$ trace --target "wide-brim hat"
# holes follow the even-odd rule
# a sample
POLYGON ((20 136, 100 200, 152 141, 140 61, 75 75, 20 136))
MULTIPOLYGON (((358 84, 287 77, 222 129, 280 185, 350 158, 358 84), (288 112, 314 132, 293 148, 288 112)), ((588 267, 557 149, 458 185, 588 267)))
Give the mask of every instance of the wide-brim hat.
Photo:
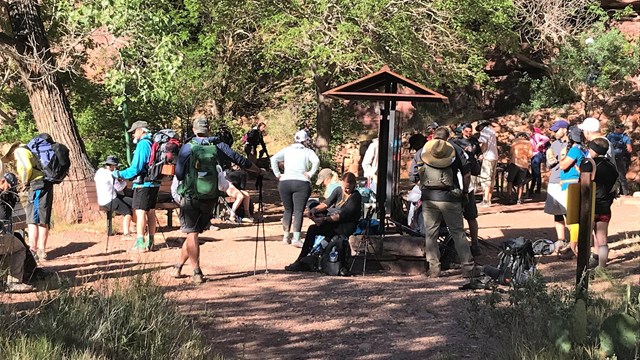
POLYGON ((112 155, 108 155, 105 160, 105 161, 102 162, 103 165, 111 165, 120 166, 119 160, 116 156, 112 155))
POLYGON ((148 128, 148 123, 145 121, 137 121, 133 123, 128 131, 130 133, 131 133, 140 128, 148 128))
POLYGON ((3 144, 0 148, 0 159, 1 161, 5 161, 7 156, 13 152, 20 144, 20 142, 15 142, 13 143, 7 143, 3 144))
POLYGON ((430 166, 438 168, 445 168, 451 165, 455 158, 455 148, 445 140, 437 139, 429 140, 422 149, 421 158, 423 162, 430 166))

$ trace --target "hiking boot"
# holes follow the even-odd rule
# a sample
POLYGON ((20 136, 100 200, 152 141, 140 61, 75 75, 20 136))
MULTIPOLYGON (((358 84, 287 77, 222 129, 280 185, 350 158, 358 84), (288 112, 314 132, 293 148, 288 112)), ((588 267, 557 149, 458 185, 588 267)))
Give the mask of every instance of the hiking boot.
POLYGON ((6 293, 26 293, 34 291, 36 289, 32 286, 27 284, 21 283, 8 283, 5 289, 6 293))
POLYGON ((569 244, 567 241, 563 240, 559 240, 554 243, 555 251, 555 252, 559 254, 565 251, 563 250, 569 246, 569 244))
POLYGON ((564 250, 559 253, 559 258, 563 260, 568 260, 572 259, 575 255, 573 251, 570 247, 566 247, 564 250))
POLYGON ((595 269, 599 264, 599 259, 597 255, 592 254, 589 258, 588 263, 588 269, 595 269))
POLYGON ((302 248, 303 246, 303 242, 298 240, 299 241, 295 241, 295 240, 291 242, 291 245, 295 246, 293 247, 302 248))
POLYGON ((193 275, 193 280, 194 284, 199 285, 205 282, 205 281, 204 277, 202 273, 198 273, 193 275))
POLYGON ((46 261, 47 259, 47 253, 42 249, 38 249, 37 252, 37 256, 39 260, 46 261))
POLYGON ((285 271, 296 272, 309 271, 309 266, 299 261, 295 261, 295 262, 289 265, 285 266, 285 271))

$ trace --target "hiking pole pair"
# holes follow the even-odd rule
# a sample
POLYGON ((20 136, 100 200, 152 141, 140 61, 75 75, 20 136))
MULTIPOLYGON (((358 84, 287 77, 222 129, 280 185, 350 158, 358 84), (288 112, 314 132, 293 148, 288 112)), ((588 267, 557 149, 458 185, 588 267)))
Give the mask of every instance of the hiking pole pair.
POLYGON ((256 226, 255 249, 254 266, 254 276, 257 272, 257 266, 258 246, 260 235, 260 228, 262 224, 262 238, 264 246, 265 272, 265 274, 269 274, 267 263, 266 238, 264 220, 263 190, 263 175, 261 174, 256 177, 256 187, 258 190, 258 213, 255 218, 256 226))

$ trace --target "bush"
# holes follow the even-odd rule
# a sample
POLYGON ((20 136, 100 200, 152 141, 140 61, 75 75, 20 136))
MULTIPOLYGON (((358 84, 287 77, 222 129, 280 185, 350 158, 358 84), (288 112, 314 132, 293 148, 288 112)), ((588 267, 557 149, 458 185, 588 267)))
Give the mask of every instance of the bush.
POLYGON ((43 306, 25 315, 12 314, 6 305, 0 307, 0 320, 3 324, 0 334, 0 352, 3 358, 14 359, 211 359, 210 351, 202 342, 200 332, 179 311, 175 304, 164 297, 162 289, 155 284, 151 276, 140 276, 132 279, 127 286, 118 284, 106 295, 91 288, 65 289, 42 302, 43 306))

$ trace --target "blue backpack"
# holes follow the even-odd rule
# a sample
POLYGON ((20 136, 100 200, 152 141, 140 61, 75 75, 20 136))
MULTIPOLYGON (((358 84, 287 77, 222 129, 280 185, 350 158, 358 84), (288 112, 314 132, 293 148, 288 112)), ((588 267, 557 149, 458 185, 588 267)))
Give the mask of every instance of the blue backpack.
POLYGON ((31 140, 27 145, 27 147, 33 154, 38 161, 38 168, 43 172, 45 180, 55 184, 61 183, 68 174, 70 166, 69 149, 64 145, 53 141, 49 135, 45 136, 39 135, 31 140))

